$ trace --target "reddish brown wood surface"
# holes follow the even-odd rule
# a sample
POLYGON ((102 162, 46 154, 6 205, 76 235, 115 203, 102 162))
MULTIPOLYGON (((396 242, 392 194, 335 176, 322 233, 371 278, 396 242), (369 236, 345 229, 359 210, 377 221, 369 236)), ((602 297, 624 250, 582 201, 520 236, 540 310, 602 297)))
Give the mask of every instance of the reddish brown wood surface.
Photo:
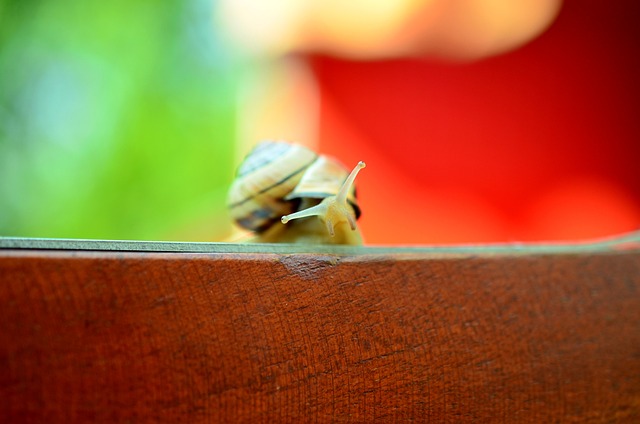
POLYGON ((640 250, 601 253, 467 256, 460 255, 334 256, 254 254, 187 254, 15 251, 0 251, 0 422, 58 422, 81 421, 114 422, 397 422, 412 421, 469 422, 634 422, 640 419, 640 250))

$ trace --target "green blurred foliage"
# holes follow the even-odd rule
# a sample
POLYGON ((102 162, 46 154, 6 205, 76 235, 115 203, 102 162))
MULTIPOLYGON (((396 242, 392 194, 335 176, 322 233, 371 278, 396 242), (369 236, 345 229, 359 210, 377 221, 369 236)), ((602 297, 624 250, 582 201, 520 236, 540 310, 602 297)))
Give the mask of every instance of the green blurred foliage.
POLYGON ((215 33, 212 0, 111 0, 0 0, 0 235, 15 236, 130 239, 157 239, 214 240, 226 231, 225 192, 233 174, 235 64, 226 46, 215 33))

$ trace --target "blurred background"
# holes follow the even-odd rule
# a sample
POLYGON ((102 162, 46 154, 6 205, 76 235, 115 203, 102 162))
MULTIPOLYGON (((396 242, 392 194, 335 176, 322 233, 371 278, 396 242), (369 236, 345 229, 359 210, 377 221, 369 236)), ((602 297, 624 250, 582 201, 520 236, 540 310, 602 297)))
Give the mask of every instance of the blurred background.
POLYGON ((349 2, 310 0, 215 0, 107 2, 70 0, 0 0, 0 235, 11 236, 214 241, 236 237, 226 211, 226 192, 240 159, 262 138, 298 141, 338 158, 349 167, 363 159, 368 165, 358 178, 364 238, 369 244, 424 244, 585 239, 634 230, 640 226, 640 56, 640 4, 632 1, 488 0, 361 0, 349 2))
POLYGON ((237 72, 229 50, 213 29, 213 5, 210 0, 125 1, 69 0, 0 0, 0 235, 15 236, 119 239, 213 239, 229 232, 225 208, 226 188, 233 175, 234 130, 237 72))

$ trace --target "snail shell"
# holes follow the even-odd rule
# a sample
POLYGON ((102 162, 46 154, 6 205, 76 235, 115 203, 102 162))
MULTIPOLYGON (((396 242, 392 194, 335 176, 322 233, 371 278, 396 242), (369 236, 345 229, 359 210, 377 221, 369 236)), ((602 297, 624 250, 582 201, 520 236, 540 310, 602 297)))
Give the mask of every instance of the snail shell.
MULTIPOLYGON (((267 141, 259 143, 238 168, 237 176, 230 189, 228 199, 230 214, 238 225, 257 234, 255 241, 272 242, 296 242, 359 243, 360 233, 343 237, 331 237, 332 227, 329 232, 326 225, 318 225, 318 219, 305 223, 301 220, 287 226, 280 224, 297 217, 291 216, 302 209, 318 205, 324 199, 336 197, 349 176, 349 171, 333 158, 317 154, 306 147, 284 142, 267 141), (282 219, 283 215, 292 217, 286 220, 282 219)), ((345 218, 353 229, 355 221, 360 215, 360 209, 357 204, 354 186, 350 183, 346 191, 345 214, 352 218, 345 218)))

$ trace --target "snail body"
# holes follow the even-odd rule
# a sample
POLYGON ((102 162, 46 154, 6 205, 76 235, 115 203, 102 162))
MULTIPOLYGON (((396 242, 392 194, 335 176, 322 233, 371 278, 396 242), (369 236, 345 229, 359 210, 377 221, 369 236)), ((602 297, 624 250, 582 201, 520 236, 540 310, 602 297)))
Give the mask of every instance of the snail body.
POLYGON ((229 207, 231 216, 239 226, 255 232, 250 242, 328 244, 362 244, 362 238, 356 222, 361 213, 355 195, 354 181, 358 171, 366 166, 362 161, 350 172, 333 158, 317 154, 308 148, 299 145, 282 142, 267 141, 259 144, 247 157, 240 166, 229 193, 229 207))

